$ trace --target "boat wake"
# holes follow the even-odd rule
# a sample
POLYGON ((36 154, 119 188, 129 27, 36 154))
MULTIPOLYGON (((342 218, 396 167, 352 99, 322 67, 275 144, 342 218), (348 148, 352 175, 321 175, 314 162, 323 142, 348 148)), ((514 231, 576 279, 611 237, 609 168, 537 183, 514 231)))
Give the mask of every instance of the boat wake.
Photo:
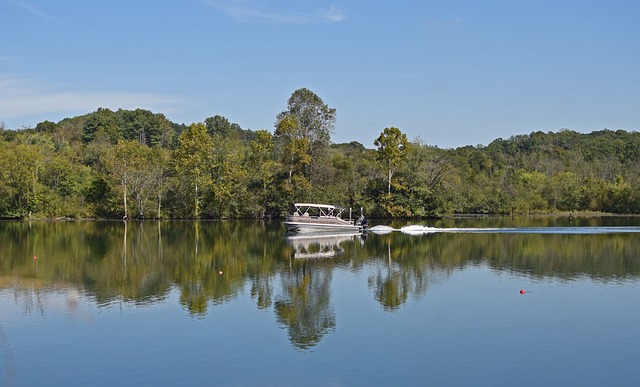
POLYGON ((411 235, 422 235, 436 233, 502 233, 525 234, 601 234, 624 233, 640 233, 640 227, 630 226, 612 227, 614 226, 602 227, 526 227, 504 228, 441 228, 418 225, 410 225, 399 228, 395 228, 383 225, 378 225, 368 229, 368 231, 377 234, 388 234, 394 232, 399 232, 411 235))

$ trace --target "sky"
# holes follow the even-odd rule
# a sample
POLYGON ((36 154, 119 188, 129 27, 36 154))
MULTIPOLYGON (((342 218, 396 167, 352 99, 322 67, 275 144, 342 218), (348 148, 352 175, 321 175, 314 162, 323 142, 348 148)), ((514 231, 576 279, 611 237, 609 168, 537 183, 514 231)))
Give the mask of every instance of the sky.
POLYGON ((444 148, 487 145, 493 140, 536 131, 553 132, 568 129, 586 133, 604 129, 640 130, 640 0, 401 0, 397 1, 357 0, 0 0, 0 120, 8 130, 32 127, 45 120, 54 121, 89 113, 101 107, 112 109, 148 109, 178 123, 202 122, 208 117, 220 115, 245 129, 273 131, 277 114, 287 109, 287 100, 299 87, 311 90, 337 112, 333 143, 357 141, 369 148, 386 127, 398 127, 410 140, 444 148))

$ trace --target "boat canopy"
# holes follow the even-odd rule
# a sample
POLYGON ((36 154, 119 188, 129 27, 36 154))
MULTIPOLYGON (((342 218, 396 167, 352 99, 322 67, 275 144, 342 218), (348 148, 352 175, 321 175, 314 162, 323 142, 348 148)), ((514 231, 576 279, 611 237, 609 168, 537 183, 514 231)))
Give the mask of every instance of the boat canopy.
POLYGON ((293 203, 297 213, 301 215, 308 214, 309 210, 313 208, 317 209, 320 216, 329 217, 339 217, 346 208, 338 206, 324 204, 304 203, 293 203))
POLYGON ((294 206, 297 207, 312 207, 321 208, 334 209, 337 207, 333 205, 320 204, 304 203, 294 203, 294 206))

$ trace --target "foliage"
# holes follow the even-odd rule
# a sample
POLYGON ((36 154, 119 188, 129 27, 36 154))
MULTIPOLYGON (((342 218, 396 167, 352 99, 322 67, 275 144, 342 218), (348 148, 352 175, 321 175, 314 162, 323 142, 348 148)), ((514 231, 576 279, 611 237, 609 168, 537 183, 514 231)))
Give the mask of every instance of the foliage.
POLYGON ((336 111, 325 104, 321 98, 311 91, 304 87, 293 92, 288 101, 287 110, 280 113, 276 121, 276 136, 282 143, 286 154, 290 155, 290 161, 296 163, 300 162, 303 176, 312 184, 317 185, 326 183, 326 167, 330 161, 325 157, 331 142, 331 135, 334 128, 336 117, 336 111))
POLYGON ((208 172, 211 167, 211 153, 213 146, 212 139, 207 133, 206 125, 201 124, 193 124, 179 136, 179 145, 174 154, 173 161, 174 172, 180 183, 180 187, 176 187, 182 198, 178 197, 184 205, 189 203, 188 197, 190 196, 193 200, 190 214, 184 213, 180 215, 187 216, 191 215, 195 219, 200 218, 201 204, 201 196, 209 190, 212 183, 211 177, 208 172), (179 190, 186 187, 186 191, 179 190))
POLYGON ((63 119, 59 122, 43 121, 34 127, 16 131, 0 126, 0 217, 83 218, 266 218, 283 216, 295 201, 325 202, 351 207, 356 214, 360 208, 370 217, 426 218, 458 213, 487 214, 526 214, 564 212, 640 213, 640 133, 603 129, 585 135, 564 128, 557 133, 541 131, 495 140, 488 145, 443 149, 428 145, 420 138, 410 141, 400 129, 393 127, 383 129, 370 149, 359 143, 331 144, 336 113, 313 92, 305 88, 294 91, 288 101, 287 109, 276 116, 275 131, 243 129, 219 114, 189 125, 172 123, 164 115, 141 109, 112 111, 103 107, 86 115, 63 119))
MULTIPOLYGON (((408 142, 406 135, 396 127, 385 128, 378 138, 373 142, 377 149, 377 158, 386 174, 387 182, 387 191, 386 195, 381 195, 380 200, 385 215, 389 215, 395 217, 404 217, 411 215, 405 211, 408 209, 406 205, 396 203, 396 199, 397 195, 392 195, 392 186, 394 186, 392 179, 397 170, 403 163, 405 159, 408 142)), ((407 186, 403 185, 401 181, 395 181, 396 192, 407 191, 407 186)), ((401 195, 405 197, 408 195, 401 195)))

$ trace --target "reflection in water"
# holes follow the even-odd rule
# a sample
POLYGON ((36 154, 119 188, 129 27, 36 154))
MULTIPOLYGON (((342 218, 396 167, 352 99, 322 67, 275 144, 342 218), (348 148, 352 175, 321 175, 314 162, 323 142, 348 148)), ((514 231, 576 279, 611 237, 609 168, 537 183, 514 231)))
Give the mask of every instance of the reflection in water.
POLYGON ((359 237, 360 234, 339 234, 335 235, 323 234, 288 234, 284 236, 288 245, 294 248, 293 257, 297 259, 332 258, 344 252, 344 250, 340 245, 341 243, 354 240, 354 238, 359 237))
MULTIPOLYGON (((64 306, 66 313, 74 314, 80 299, 87 299, 102 307, 123 302, 141 306, 165 301, 173 290, 178 291, 180 303, 191 316, 206 316, 211 308, 234 299, 248 288, 257 308, 272 309, 279 323, 286 327, 293 345, 302 349, 312 347, 326 334, 336 328, 336 317, 331 301, 331 283, 335 269, 366 272, 372 296, 386 312, 398 310, 412 297, 426 297, 429 286, 444 279, 457 268, 482 263, 496 271, 514 271, 535 277, 570 278, 588 276, 600 281, 637 279, 640 274, 640 249, 636 234, 630 232, 589 234, 581 233, 434 233, 415 235, 393 232, 384 235, 372 234, 367 239, 351 236, 300 239, 283 236, 280 223, 244 222, 129 222, 0 222, 0 291, 12 293, 28 314, 43 314, 52 304, 44 302, 46 294, 65 291, 64 306)), ((493 224, 481 224, 482 228, 492 228, 493 224)))
POLYGON ((400 307, 406 301, 409 290, 409 282, 407 277, 403 275, 403 271, 399 264, 392 259, 391 248, 391 240, 387 240, 388 254, 388 260, 386 267, 385 274, 382 274, 382 270, 378 270, 377 275, 369 280, 369 285, 374 288, 374 292, 376 300, 381 303, 386 310, 394 310, 400 307))
POLYGON ((320 261, 304 261, 299 265, 295 265, 291 271, 282 273, 282 286, 283 292, 280 298, 275 302, 275 311, 279 322, 287 327, 290 339, 295 346, 302 349, 307 349, 319 342, 323 335, 335 328, 336 320, 334 311, 330 301, 331 267, 320 266, 320 261))
POLYGON ((411 252, 403 249, 392 249, 392 236, 386 236, 382 239, 387 243, 386 259, 382 259, 376 262, 376 272, 368 278, 369 287, 373 290, 375 299, 380 303, 384 310, 389 311, 394 311, 398 309, 406 302, 409 295, 412 294, 417 297, 421 297, 425 294, 430 283, 434 283, 443 273, 438 268, 423 261, 416 261, 411 252))
POLYGON ((288 247, 294 251, 290 255, 298 261, 290 264, 290 269, 281 273, 282 294, 275 304, 275 310, 279 323, 287 327, 291 342, 300 349, 307 349, 315 345, 327 333, 335 329, 336 321, 335 313, 331 304, 330 291, 332 272, 335 262, 321 260, 328 258, 334 258, 346 252, 341 244, 352 243, 360 234, 286 234, 285 239, 288 247))
POLYGON ((373 277, 369 278, 369 286, 373 288, 374 290, 375 299, 382 305, 385 310, 392 311, 397 309, 406 302, 409 291, 410 282, 406 275, 403 275, 403 272, 399 270, 392 270, 391 265, 386 273, 379 272, 373 277))
POLYGON ((81 318, 85 320, 91 320, 90 316, 84 314, 80 307, 82 299, 86 296, 74 285, 60 283, 53 285, 44 284, 36 280, 16 278, 9 289, 3 289, 3 293, 9 294, 16 304, 20 305, 25 314, 31 314, 44 315, 49 311, 54 310, 62 313, 66 316, 73 319, 77 318, 81 318))

